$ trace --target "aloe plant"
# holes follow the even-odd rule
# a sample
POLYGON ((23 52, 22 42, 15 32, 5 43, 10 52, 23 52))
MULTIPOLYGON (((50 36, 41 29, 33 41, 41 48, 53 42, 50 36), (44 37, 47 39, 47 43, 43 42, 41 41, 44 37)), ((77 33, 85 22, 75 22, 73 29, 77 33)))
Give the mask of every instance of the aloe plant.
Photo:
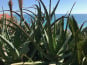
MULTIPOLYGON (((58 22, 53 25, 51 23, 52 19, 55 14, 55 11, 58 5, 60 0, 58 0, 58 1, 52 12, 51 13, 49 9, 49 13, 46 8, 46 7, 43 2, 44 1, 40 0, 38 1, 39 5, 40 6, 36 5, 35 5, 37 10, 37 14, 36 19, 32 21, 32 26, 30 27, 34 27, 32 29, 32 33, 31 38, 34 38, 30 40, 34 45, 37 50, 39 51, 42 56, 42 59, 44 56, 47 60, 48 58, 48 61, 53 62, 57 62, 62 59, 63 59, 61 55, 61 58, 59 55, 65 52, 67 50, 63 50, 67 48, 67 44, 68 43, 69 39, 68 41, 66 36, 66 32, 64 30, 64 18, 65 18, 67 17, 63 17, 59 19, 57 19, 58 22), (45 13, 43 14, 42 10, 41 9, 41 4, 43 6, 44 10, 45 13), (42 24, 46 23, 45 24, 45 25, 42 24), (44 15, 44 17, 42 16, 44 15), (67 42, 66 44, 66 40, 67 42), (57 33, 58 32, 60 33, 57 33)), ((51 5, 51 2, 50 3, 51 5)))
MULTIPOLYGON (((23 4, 22 0, 18 0, 19 4, 20 12, 20 14, 15 11, 12 11, 12 4, 11 0, 9 2, 9 6, 10 10, 5 10, 6 11, 10 11, 11 15, 12 18, 14 16, 11 14, 16 13, 20 18, 20 24, 17 23, 19 22, 15 20, 15 18, 10 19, 6 19, 4 15, 2 21, 1 19, 0 22, 1 25, 0 40, 0 57, 6 61, 4 62, 8 62, 8 64, 15 62, 16 62, 24 61, 24 57, 25 57, 31 61, 35 61, 39 60, 47 62, 55 62, 56 64, 63 65, 82 65, 86 63, 87 61, 86 44, 86 40, 87 38, 84 33, 83 35, 82 28, 84 22, 80 28, 79 28, 77 23, 74 17, 72 16, 70 16, 70 14, 75 4, 76 3, 74 3, 68 16, 63 16, 59 18, 56 19, 55 14, 55 12, 59 4, 60 0, 58 0, 53 10, 51 10, 51 4, 52 6, 51 0, 50 0, 49 5, 49 11, 42 0, 37 0, 38 4, 35 4, 35 5, 34 9, 38 12, 36 13, 35 13, 27 9, 23 9, 22 4, 23 6, 23 4), (28 24, 24 19, 23 17, 23 13, 25 13, 30 16, 31 20, 30 23, 31 21, 30 27, 28 24), (66 28, 64 28, 65 19, 67 19, 67 23, 66 28), (52 18, 54 18, 53 24, 52 22, 52 18), (42 12, 42 7, 45 10, 43 11, 42 12), (6 24, 6 22, 9 22, 9 24, 6 24), (28 12, 23 12, 23 11, 27 11, 28 12), (2 48, 3 46, 4 48, 4 49, 2 48), (85 57, 85 61, 84 59, 85 57), (29 14, 30 13, 32 14, 29 14)), ((4 14, 4 10, 3 10, 3 14, 4 14)))

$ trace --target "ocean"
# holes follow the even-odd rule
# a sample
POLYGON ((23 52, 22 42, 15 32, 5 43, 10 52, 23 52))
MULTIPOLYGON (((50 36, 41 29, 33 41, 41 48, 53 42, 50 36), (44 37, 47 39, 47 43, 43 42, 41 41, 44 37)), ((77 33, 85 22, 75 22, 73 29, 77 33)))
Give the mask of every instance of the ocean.
MULTIPOLYGON (((81 26, 84 21, 87 21, 87 14, 72 14, 77 22, 79 27, 81 26)), ((24 14, 24 17, 27 22, 30 23, 30 17, 28 15, 24 14)), ((61 18, 59 17, 66 15, 64 14, 56 14, 56 18, 61 18)), ((16 20, 20 20, 20 19, 17 15, 13 15, 18 19, 16 20)), ((85 23, 83 27, 83 28, 87 26, 87 23, 85 23)), ((66 21, 66 20, 65 19, 65 21, 66 21)), ((53 22, 52 21, 52 23, 53 23, 53 22)), ((66 26, 66 23, 65 24, 66 26)), ((65 26, 64 25, 64 27, 65 27, 65 26)))

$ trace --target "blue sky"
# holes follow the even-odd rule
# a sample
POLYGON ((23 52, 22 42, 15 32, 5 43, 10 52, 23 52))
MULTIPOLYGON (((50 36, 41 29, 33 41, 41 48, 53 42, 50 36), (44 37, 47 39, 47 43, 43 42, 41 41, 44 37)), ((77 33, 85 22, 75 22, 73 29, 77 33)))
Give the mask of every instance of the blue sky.
MULTIPOLYGON (((72 12, 74 14, 87 14, 87 0, 61 0, 59 5, 56 11, 56 14, 63 14, 67 12, 68 10, 69 12, 72 6, 75 1, 77 2, 72 12)), ((34 6, 32 5, 36 3, 36 1, 34 0, 23 0, 23 7, 29 7, 34 6)), ((5 10, 9 9, 8 5, 8 1, 10 0, 0 0, 0 12, 2 9, 2 5, 4 9, 5 10)), ((18 0, 12 0, 13 2, 13 10, 18 10, 19 9, 18 4, 18 0)), ((49 4, 49 0, 43 0, 45 4, 47 7, 48 9, 49 4)), ((52 9, 54 7, 57 2, 57 0, 52 0, 52 9)))

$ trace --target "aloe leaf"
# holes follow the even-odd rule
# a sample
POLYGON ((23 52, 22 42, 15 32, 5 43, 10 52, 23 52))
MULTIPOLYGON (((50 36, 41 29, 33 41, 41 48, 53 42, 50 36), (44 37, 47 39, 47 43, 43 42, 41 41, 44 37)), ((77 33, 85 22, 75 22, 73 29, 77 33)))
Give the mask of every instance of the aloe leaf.
POLYGON ((63 17, 58 23, 54 23, 56 24, 58 28, 55 30, 57 31, 56 34, 58 37, 57 38, 56 51, 57 53, 62 46, 65 40, 64 28, 64 24, 63 17))
POLYGON ((48 44, 49 42, 49 38, 45 29, 44 31, 46 38, 48 44))
POLYGON ((46 7, 43 2, 44 1, 40 0, 41 4, 42 4, 46 14, 48 17, 48 13, 46 7))
POLYGON ((50 21, 47 9, 46 8, 46 7, 42 1, 43 0, 40 0, 41 4, 42 4, 46 14, 47 25, 51 26, 50 25, 50 21))
POLYGON ((33 12, 27 9, 22 9, 31 13, 35 16, 37 15, 33 12))
POLYGON ((41 31, 42 27, 42 23, 40 22, 42 22, 41 18, 43 17, 41 16, 42 14, 40 6, 40 2, 39 4, 39 8, 38 5, 35 5, 37 9, 37 14, 38 12, 36 22, 37 29, 36 27, 35 31, 35 37, 37 41, 37 44, 40 40, 38 42, 38 39, 41 39, 42 35, 42 29, 41 31))
POLYGON ((60 1, 61 0, 58 0, 58 1, 51 14, 51 19, 53 15, 55 13, 56 9, 57 8, 60 1))
POLYGON ((68 18, 64 16, 61 16, 61 17, 55 20, 51 25, 51 27, 57 22, 63 18, 68 18))
POLYGON ((0 42, 0 59, 4 59, 7 60, 7 59, 6 55, 5 55, 1 45, 2 45, 0 42))
POLYGON ((61 34, 63 38, 64 28, 64 18, 62 18, 60 22, 60 36, 61 34))
POLYGON ((70 16, 68 23, 69 23, 69 27, 72 33, 72 35, 74 39, 74 45, 75 43, 74 50, 74 54, 76 58, 75 59, 75 60, 79 65, 81 61, 80 57, 81 59, 80 53, 81 55, 80 51, 81 53, 81 50, 77 50, 75 49, 80 49, 79 46, 80 48, 80 43, 79 42, 81 38, 80 34, 81 36, 81 32, 78 26, 76 21, 73 16, 71 18, 70 16))
POLYGON ((78 25, 76 21, 73 16, 68 18, 70 19, 68 21, 70 29, 74 37, 76 36, 76 34, 80 32, 78 25))
POLYGON ((33 19, 35 19, 35 17, 30 14, 26 12, 22 12, 26 14, 33 19))
POLYGON ((68 17, 69 17, 76 3, 75 1, 69 13, 68 17))
POLYGON ((68 42, 70 42, 72 37, 72 34, 69 35, 69 36, 65 41, 62 46, 57 53, 58 56, 62 51, 66 49, 68 42))
POLYGON ((29 33, 26 33, 24 29, 19 25, 16 23, 9 20, 8 21, 10 22, 15 26, 18 28, 19 28, 19 30, 23 32, 26 36, 30 38, 28 34, 29 33))
POLYGON ((30 28, 27 22, 25 21, 24 23, 25 25, 28 29, 29 31, 30 29, 30 28))
POLYGON ((57 45, 56 40, 56 25, 54 23, 54 27, 53 36, 53 44, 55 50, 56 48, 56 43, 57 45))
POLYGON ((46 14, 46 21, 47 21, 46 25, 48 30, 47 33, 49 37, 49 47, 52 54, 54 51, 53 42, 51 29, 51 23, 50 25, 51 21, 49 14, 48 16, 48 12, 46 8, 46 7, 42 1, 43 0, 40 0, 41 3, 43 7, 46 14))
POLYGON ((10 26, 12 25, 7 24, 7 27, 9 27, 13 30, 16 30, 16 27, 10 26))
POLYGON ((67 33, 68 23, 68 19, 66 23, 65 34, 67 33))
MULTIPOLYGON (((21 15, 15 11, 12 11, 12 12, 16 14, 20 17, 21 15)), ((9 11, 11 10, 3 10, 5 11, 9 11)), ((2 12, 1 10, 0 12, 2 12)))
POLYGON ((23 43, 19 46, 19 50, 20 54, 27 54, 27 53, 29 50, 28 46, 30 41, 27 41, 23 43))
POLYGON ((51 0, 50 0, 49 7, 49 16, 51 13, 51 0))
POLYGON ((44 9, 46 17, 46 22, 45 27, 49 28, 48 29, 49 32, 51 30, 50 25, 50 18, 48 14, 48 12, 45 5, 42 0, 40 0, 40 2, 42 5, 44 9))
POLYGON ((4 11, 2 6, 3 15, 3 19, 2 30, 2 35, 4 33, 5 25, 5 18, 4 20, 5 16, 4 11))
POLYGON ((80 29, 81 31, 84 25, 87 21, 84 21, 80 27, 80 29))
POLYGON ((15 51, 18 56, 19 56, 19 52, 18 51, 11 42, 6 39, 6 38, 1 35, 0 36, 0 37, 6 44, 7 42, 7 46, 8 45, 15 51))

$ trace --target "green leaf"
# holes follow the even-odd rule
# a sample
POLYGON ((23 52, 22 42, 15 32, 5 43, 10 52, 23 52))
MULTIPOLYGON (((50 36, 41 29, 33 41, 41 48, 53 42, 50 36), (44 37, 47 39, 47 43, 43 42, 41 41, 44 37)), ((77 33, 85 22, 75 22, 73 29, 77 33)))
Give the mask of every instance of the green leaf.
POLYGON ((75 37, 80 31, 77 23, 73 16, 71 17, 69 17, 68 21, 70 30, 71 30, 73 36, 75 37))
POLYGON ((57 8, 60 1, 61 0, 58 0, 58 1, 51 14, 51 19, 54 14, 57 8))
POLYGON ((7 46, 8 45, 15 51, 18 56, 19 56, 19 52, 14 46, 11 42, 1 35, 0 36, 1 40, 3 40, 6 44, 7 42, 7 46))

